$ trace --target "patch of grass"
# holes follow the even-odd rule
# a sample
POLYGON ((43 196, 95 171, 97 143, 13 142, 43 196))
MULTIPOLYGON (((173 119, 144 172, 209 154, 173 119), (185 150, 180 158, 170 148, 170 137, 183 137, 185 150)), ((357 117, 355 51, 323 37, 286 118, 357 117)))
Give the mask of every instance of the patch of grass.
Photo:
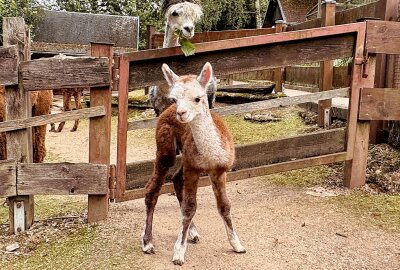
POLYGON ((6 265, 2 269, 44 269, 75 269, 84 262, 85 262, 92 252, 90 246, 94 241, 96 235, 96 231, 95 227, 89 226, 82 229, 76 233, 58 240, 57 242, 41 244, 28 258, 22 257, 6 265))
POLYGON ((330 202, 336 204, 357 216, 371 223, 390 231, 400 232, 400 196, 393 196, 381 194, 378 195, 374 194, 368 194, 360 191, 356 191, 348 195, 329 198, 330 202))
POLYGON ((316 166, 318 167, 313 167, 302 169, 286 172, 270 175, 260 177, 262 180, 267 181, 272 184, 283 186, 309 187, 313 186, 318 185, 324 182, 325 178, 331 173, 331 169, 327 166, 316 166))
POLYGON ((292 136, 297 134, 305 128, 305 125, 298 114, 298 109, 294 108, 286 108, 288 109, 273 110, 274 115, 278 117, 282 117, 282 121, 269 123, 258 123, 247 121, 245 121, 243 115, 232 115, 224 117, 224 119, 228 125, 233 134, 235 144, 252 143, 252 142, 272 140, 279 138, 292 136))
MULTIPOLYGON (((79 215, 86 210, 87 206, 87 200, 85 196, 41 196, 39 195, 34 197, 35 199, 35 219, 37 220, 55 217, 71 215, 79 215)), ((0 224, 8 223, 8 207, 0 205, 0 224)), ((6 198, 0 199, 1 204, 6 198)))

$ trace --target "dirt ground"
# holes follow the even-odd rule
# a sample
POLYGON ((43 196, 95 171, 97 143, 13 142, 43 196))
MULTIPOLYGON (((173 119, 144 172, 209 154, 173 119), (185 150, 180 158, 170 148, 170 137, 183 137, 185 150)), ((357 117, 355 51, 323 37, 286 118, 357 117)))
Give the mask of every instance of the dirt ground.
MULTIPOLYGON (((306 195, 304 189, 285 187, 270 185, 260 179, 251 179, 228 185, 228 193, 232 202, 233 216, 237 231, 247 249, 247 254, 233 254, 227 239, 222 221, 218 215, 211 188, 201 188, 198 195, 198 209, 194 220, 202 237, 199 244, 189 244, 185 266, 181 269, 400 269, 400 235, 388 232, 365 223, 351 215, 339 206, 331 203, 329 199, 306 195)), ((179 269, 171 263, 173 247, 180 224, 180 215, 175 196, 162 195, 159 200, 155 214, 154 233, 155 255, 139 255, 139 262, 150 269, 179 269)), ((117 227, 115 237, 138 247, 144 216, 144 203, 142 199, 112 206, 110 219, 99 227, 117 227)))
MULTIPOLYGON (((156 254, 146 255, 141 252, 139 239, 144 223, 144 203, 143 199, 111 205, 109 219, 94 226, 82 224, 81 217, 69 226, 74 229, 58 232, 53 238, 37 244, 32 248, 32 252, 18 257, 6 254, 6 259, 0 262, 0 269, 179 269, 400 269, 400 231, 390 229, 372 221, 382 218, 376 210, 363 210, 356 213, 340 201, 348 196, 329 197, 311 196, 307 188, 275 184, 266 177, 261 177, 227 184, 228 194, 232 202, 233 220, 238 234, 247 250, 246 254, 235 254, 229 245, 222 221, 218 214, 213 194, 210 187, 198 189, 198 208, 194 221, 201 235, 199 244, 189 244, 184 267, 174 266, 171 262, 174 244, 180 225, 180 213, 176 197, 169 194, 160 196, 154 218, 153 242, 155 246, 156 254)), ((88 120, 83 120, 77 132, 68 132, 74 122, 68 122, 62 134, 49 133, 46 142, 48 149, 47 162, 67 161, 72 162, 87 162, 88 148, 88 120)), ((155 152, 153 130, 130 132, 128 142, 128 161, 151 159, 155 152)), ((81 195, 75 202, 77 204, 75 214, 81 215, 87 199, 81 195)), ((4 250, 4 246, 16 241, 25 242, 17 237, 10 237, 0 243, 0 254, 4 250)), ((113 118, 112 149, 116 149, 116 118, 113 118)), ((50 222, 49 231, 59 230, 57 226, 50 222)), ((115 159, 116 151, 112 150, 112 163, 115 159)), ((32 234, 21 237, 31 238, 32 234)))

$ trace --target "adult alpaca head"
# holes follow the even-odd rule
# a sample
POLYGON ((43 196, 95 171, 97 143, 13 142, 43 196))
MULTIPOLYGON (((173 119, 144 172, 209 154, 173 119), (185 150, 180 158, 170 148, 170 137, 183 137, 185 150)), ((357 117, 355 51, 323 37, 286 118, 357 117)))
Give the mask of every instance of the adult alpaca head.
POLYGON ((209 107, 207 93, 207 87, 213 76, 213 72, 211 64, 207 62, 204 66, 199 76, 192 75, 180 76, 176 75, 169 67, 167 64, 163 64, 162 69, 165 78, 169 86, 170 91, 168 96, 175 102, 177 107, 176 114, 177 120, 182 123, 189 123, 200 116, 209 115, 209 107))
POLYGON ((165 15, 167 27, 168 27, 170 31, 174 32, 177 30, 181 32, 183 36, 189 39, 193 37, 194 35, 195 24, 198 22, 203 14, 201 6, 199 1, 195 0, 163 0, 162 11, 165 15))

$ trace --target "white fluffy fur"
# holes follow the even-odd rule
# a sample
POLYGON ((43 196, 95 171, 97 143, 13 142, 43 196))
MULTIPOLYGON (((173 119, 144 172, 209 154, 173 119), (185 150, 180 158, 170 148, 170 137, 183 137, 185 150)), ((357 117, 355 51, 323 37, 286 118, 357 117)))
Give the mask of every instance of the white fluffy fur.
POLYGON ((166 15, 166 27, 163 47, 166 48, 175 46, 179 45, 175 36, 174 33, 177 30, 181 31, 184 36, 189 39, 194 36, 194 32, 195 24, 199 21, 203 14, 201 6, 196 4, 187 2, 184 2, 173 5, 167 10, 166 15), (173 16, 174 12, 178 16, 173 16), (186 30, 190 28, 190 31, 186 30))

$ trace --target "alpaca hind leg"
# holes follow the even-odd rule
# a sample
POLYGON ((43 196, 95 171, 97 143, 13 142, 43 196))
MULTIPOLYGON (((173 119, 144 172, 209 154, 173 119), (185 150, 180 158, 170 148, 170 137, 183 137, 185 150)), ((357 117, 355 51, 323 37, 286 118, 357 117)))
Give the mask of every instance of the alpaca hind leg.
POLYGON ((216 198, 218 211, 222 218, 225 226, 229 241, 235 252, 240 253, 245 253, 246 251, 242 245, 239 238, 234 229, 230 211, 231 205, 226 192, 226 171, 216 171, 209 173, 211 179, 213 191, 216 198))
POLYGON ((146 253, 154 253, 154 247, 152 243, 152 227, 154 211, 160 192, 162 186, 169 168, 173 166, 175 162, 175 146, 173 133, 169 124, 157 129, 157 155, 154 170, 152 176, 146 185, 146 194, 145 198, 146 210, 146 221, 144 230, 141 236, 142 250, 146 253))
MULTIPOLYGON (((82 109, 81 98, 81 92, 79 89, 78 91, 74 93, 75 108, 78 109, 82 109)), ((71 132, 75 132, 77 130, 79 123, 79 119, 76 119, 73 127, 71 130, 71 132)))
POLYGON ((51 128, 49 131, 50 132, 56 132, 55 125, 56 124, 52 123, 50 124, 51 128))
POLYGON ((187 247, 187 240, 189 232, 189 228, 191 224, 197 208, 197 198, 196 200, 197 192, 197 186, 200 174, 198 171, 184 170, 184 179, 182 203, 181 209, 182 215, 182 227, 178 235, 174 248, 174 252, 172 261, 176 265, 183 265, 186 251, 187 247))
MULTIPOLYGON (((175 193, 179 202, 180 207, 182 207, 183 186, 184 185, 183 172, 183 167, 182 165, 174 175, 172 179, 174 185, 175 193)), ((189 228, 188 239, 190 241, 193 243, 198 243, 200 240, 200 236, 195 225, 193 221, 192 221, 189 228)))
MULTIPOLYGON (((71 96, 70 91, 69 93, 67 89, 63 94, 63 107, 65 112, 70 111, 71 109, 70 103, 71 99, 71 96)), ((58 127, 57 132, 61 132, 63 129, 65 125, 65 121, 62 122, 61 121, 58 127)))

